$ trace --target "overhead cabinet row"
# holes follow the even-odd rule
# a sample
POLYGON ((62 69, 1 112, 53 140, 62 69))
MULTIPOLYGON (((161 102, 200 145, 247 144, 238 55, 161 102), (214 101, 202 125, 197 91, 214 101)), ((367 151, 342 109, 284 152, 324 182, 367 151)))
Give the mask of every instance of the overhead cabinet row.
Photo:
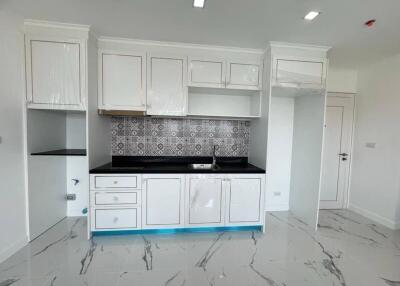
MULTIPOLYGON (((198 116, 261 117, 260 107, 262 103, 263 62, 264 54, 260 51, 251 51, 240 49, 200 46, 192 46, 163 43, 139 42, 128 40, 125 44, 113 39, 98 40, 98 109, 109 111, 137 111, 150 115, 180 116, 193 115, 198 116)), ((76 110, 86 110, 88 73, 87 69, 89 28, 79 28, 62 25, 53 25, 49 27, 39 23, 26 23, 25 39, 27 96, 28 108, 76 110)), ((283 53, 277 54, 265 67, 268 73, 271 67, 272 85, 306 88, 323 88, 326 80, 327 60, 320 57, 301 57, 294 55, 290 57, 283 53)))
POLYGON ((188 110, 188 87, 224 88, 229 89, 256 90, 261 89, 261 80, 262 66, 261 62, 228 61, 223 59, 214 59, 196 58, 166 54, 142 53, 121 53, 110 51, 99 51, 99 109, 106 110, 126 110, 145 111, 150 115, 171 115, 175 116, 186 115, 188 110))

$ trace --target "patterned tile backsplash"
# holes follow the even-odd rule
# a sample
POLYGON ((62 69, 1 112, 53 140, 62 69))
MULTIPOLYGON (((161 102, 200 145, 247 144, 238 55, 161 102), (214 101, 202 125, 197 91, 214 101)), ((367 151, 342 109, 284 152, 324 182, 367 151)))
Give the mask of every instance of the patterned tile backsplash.
POLYGON ((184 119, 148 118, 124 116, 122 117, 112 117, 112 142, 111 151, 113 156, 210 156, 212 153, 212 147, 216 145, 216 152, 217 156, 231 157, 248 157, 248 152, 250 125, 250 121, 222 120, 184 119))

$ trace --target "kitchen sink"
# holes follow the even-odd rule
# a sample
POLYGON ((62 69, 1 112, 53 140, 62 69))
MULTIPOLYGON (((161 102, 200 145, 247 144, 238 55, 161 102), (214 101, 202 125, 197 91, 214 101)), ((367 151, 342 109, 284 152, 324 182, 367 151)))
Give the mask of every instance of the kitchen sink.
POLYGON ((208 164, 189 164, 189 168, 199 170, 215 170, 219 169, 219 166, 218 165, 208 164))

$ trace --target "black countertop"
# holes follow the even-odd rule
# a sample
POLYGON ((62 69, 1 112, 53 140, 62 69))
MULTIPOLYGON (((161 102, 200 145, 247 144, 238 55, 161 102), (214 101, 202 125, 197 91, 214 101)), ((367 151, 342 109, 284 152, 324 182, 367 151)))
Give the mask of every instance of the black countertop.
POLYGON ((53 150, 41 152, 37 152, 30 154, 33 156, 86 156, 86 150, 84 149, 56 149, 58 150, 53 150))
POLYGON ((141 157, 131 156, 113 156, 112 162, 106 164, 90 170, 90 174, 113 174, 122 173, 126 174, 133 173, 212 173, 236 173, 259 174, 265 173, 265 170, 262 169, 248 163, 248 159, 245 157, 218 157, 217 162, 218 168, 210 170, 204 169, 194 169, 190 168, 189 164, 208 164, 212 163, 212 157, 149 157, 145 156, 141 157))

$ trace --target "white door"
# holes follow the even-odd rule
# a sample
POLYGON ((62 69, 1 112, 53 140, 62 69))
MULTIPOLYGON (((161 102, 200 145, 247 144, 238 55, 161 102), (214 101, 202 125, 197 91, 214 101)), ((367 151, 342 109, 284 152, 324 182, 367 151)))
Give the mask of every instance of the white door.
POLYGON ((349 174, 353 119, 354 99, 353 97, 328 96, 327 102, 325 140, 323 160, 320 203, 320 209, 336 209, 345 207, 347 203, 347 193, 349 174))
POLYGON ((227 88, 238 89, 253 90, 257 90, 261 89, 262 75, 262 63, 254 61, 227 61, 227 65, 226 86, 227 88))
POLYGON ((184 222, 184 217, 183 213, 184 201, 183 190, 184 192, 184 175, 167 175, 143 175, 143 199, 142 208, 143 228, 175 228, 183 226, 184 222))
POLYGON ((224 226, 224 208, 225 198, 224 185, 225 181, 221 177, 200 176, 189 176, 187 181, 186 196, 186 208, 187 212, 186 217, 186 226, 190 227, 203 226, 224 226))
POLYGON ((187 99, 188 95, 187 80, 187 61, 186 57, 163 55, 157 55, 151 54, 148 56, 147 77, 147 114, 152 115, 186 116, 187 112, 187 99))
POLYGON ((75 109, 83 106, 82 98, 82 76, 83 74, 81 64, 81 44, 78 42, 69 42, 32 39, 27 38, 26 48, 27 95, 29 103, 29 107, 48 108, 75 109))
POLYGON ((146 108, 146 57, 145 53, 134 53, 130 54, 126 53, 107 52, 105 51, 100 53, 99 58, 99 109, 112 110, 125 110, 144 111, 146 108))
POLYGON ((229 183, 227 194, 227 209, 226 216, 227 220, 226 225, 251 225, 262 224, 263 220, 262 215, 262 211, 264 202, 263 197, 263 181, 261 177, 243 177, 239 176, 236 178, 229 179, 230 185, 229 183))
POLYGON ((189 75, 188 81, 190 86, 198 87, 225 88, 225 60, 217 58, 213 59, 209 58, 189 58, 189 75))

